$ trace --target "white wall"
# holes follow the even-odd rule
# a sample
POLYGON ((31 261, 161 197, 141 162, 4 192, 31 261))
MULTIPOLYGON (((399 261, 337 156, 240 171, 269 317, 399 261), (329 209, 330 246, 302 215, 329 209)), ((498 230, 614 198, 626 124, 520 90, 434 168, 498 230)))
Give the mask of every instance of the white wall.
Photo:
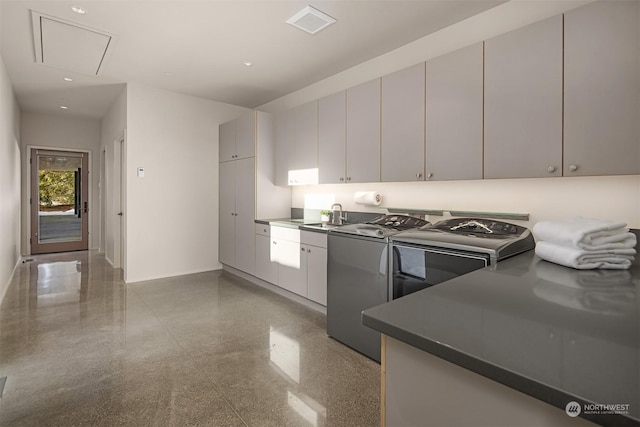
POLYGON ((101 121, 100 156, 100 236, 100 250, 104 253, 107 260, 116 267, 121 267, 120 260, 116 258, 116 244, 120 238, 120 231, 118 227, 121 218, 117 216, 119 209, 117 203, 120 190, 118 177, 120 169, 118 164, 120 155, 116 160, 119 141, 125 136, 127 111, 126 106, 127 99, 126 94, 126 86, 123 86, 122 91, 101 121))
POLYGON ((64 114, 56 114, 25 112, 22 116, 21 124, 22 146, 22 192, 23 196, 22 207, 22 241, 23 255, 31 250, 28 243, 29 233, 29 208, 28 204, 30 188, 29 166, 29 146, 59 149, 66 149, 86 151, 90 153, 89 174, 90 185, 89 194, 90 199, 89 208, 89 249, 98 249, 99 241, 99 194, 98 190, 99 174, 100 123, 98 120, 68 116, 64 114))
POLYGON ((20 259, 20 139, 20 111, 8 76, 1 56, 0 59, 0 302, 2 301, 16 266, 20 259))
MULTIPOLYGON (((542 219, 554 219, 577 215, 626 221, 630 226, 640 228, 640 176, 617 176, 611 177, 556 178, 436 182, 349 184, 293 187, 292 207, 304 207, 306 196, 312 194, 334 195, 336 200, 349 210, 382 211, 381 209, 369 209, 353 204, 353 192, 363 190, 378 190, 383 196, 385 206, 400 208, 456 209, 474 211, 513 212, 531 213, 531 220, 525 224, 530 225, 542 219)), ((270 112, 278 112, 336 92, 415 64, 586 4, 591 1, 527 1, 509 2, 411 43, 405 46, 316 83, 258 108, 270 112)))
MULTIPOLYGON (((575 216, 582 216, 623 221, 633 228, 640 228, 640 175, 628 176, 580 177, 532 179, 515 179, 429 182, 350 184, 307 186, 294 188, 292 206, 304 208, 305 196, 321 195, 334 196, 337 203, 342 203, 344 210, 376 212, 385 212, 384 207, 416 209, 454 210, 482 212, 530 213, 530 221, 512 221, 529 227, 541 220, 564 219, 575 216), (383 203, 380 208, 357 205, 352 201, 355 191, 377 191, 383 196, 383 203)), ((431 221, 439 221, 442 217, 430 216, 431 221)))
POLYGON ((127 84, 126 194, 126 234, 127 238, 125 280, 133 282, 210 270, 220 267, 218 260, 218 125, 232 119, 249 110, 244 108, 156 89, 138 84, 127 84), (137 167, 145 167, 145 178, 136 177, 137 167))

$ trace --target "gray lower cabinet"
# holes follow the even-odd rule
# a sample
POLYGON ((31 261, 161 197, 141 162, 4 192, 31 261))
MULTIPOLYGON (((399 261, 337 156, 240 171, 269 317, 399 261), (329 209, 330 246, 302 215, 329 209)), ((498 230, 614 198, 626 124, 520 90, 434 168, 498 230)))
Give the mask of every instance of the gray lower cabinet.
POLYGON ((429 419, 429 425, 446 426, 484 425, 527 426, 594 426, 597 425, 583 418, 569 418, 564 410, 548 404, 542 401, 419 349, 385 335, 383 339, 384 361, 382 367, 384 386, 381 397, 383 408, 383 425, 392 426, 413 426, 424 425, 425 420, 429 419))
POLYGON ((219 259, 221 263, 226 264, 253 275, 255 267, 255 239, 254 232, 255 198, 255 157, 219 163, 220 200, 219 211, 219 259))
POLYGON ((421 63, 382 77, 381 123, 381 182, 395 182, 420 181, 424 180, 425 158, 425 64, 421 63))
POLYGON ((327 234, 304 231, 285 227, 271 227, 271 234, 268 245, 263 241, 266 231, 262 232, 263 226, 257 223, 256 232, 257 245, 256 262, 256 276, 272 283, 295 294, 306 298, 326 307, 327 289, 327 234), (273 272, 274 264, 277 271, 273 272))
POLYGON ((380 105, 381 101, 380 90, 380 78, 351 88, 347 89, 346 118, 347 122, 346 145, 346 168, 347 172, 345 180, 349 182, 380 182, 380 105))
POLYGON ((482 42, 427 61, 426 66, 426 180, 436 180, 483 179, 483 86, 484 46, 482 42))
POLYGON ((236 190, 235 179, 236 175, 235 166, 235 162, 228 161, 219 164, 219 261, 224 264, 231 265, 235 264, 236 239, 235 238, 235 208, 236 190))
POLYGON ((270 283, 277 283, 278 277, 278 265, 272 258, 270 231, 270 225, 256 224, 255 228, 256 250, 256 257, 255 276, 270 283))
POLYGON ((327 234, 303 231, 301 231, 301 239, 302 249, 306 252, 307 290, 307 298, 326 307, 327 299, 327 234))
POLYGON ((485 41, 484 162, 484 178, 510 178, 560 176, 562 172, 562 155, 563 61, 562 40, 563 36, 562 15, 547 19, 485 41))
POLYGON ((344 183, 346 176, 346 91, 342 91, 337 93, 323 98, 318 101, 318 152, 319 184, 344 183))
POLYGON ((640 92, 638 88, 640 81, 640 3, 636 1, 593 2, 592 3, 565 13, 564 80, 565 90, 564 155, 564 176, 592 175, 640 174, 640 92))

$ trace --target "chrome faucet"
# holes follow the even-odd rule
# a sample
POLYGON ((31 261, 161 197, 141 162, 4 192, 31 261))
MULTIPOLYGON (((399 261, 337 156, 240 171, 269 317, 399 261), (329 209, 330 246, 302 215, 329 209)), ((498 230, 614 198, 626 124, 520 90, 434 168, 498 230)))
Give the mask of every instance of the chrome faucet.
POLYGON ((343 210, 342 205, 338 203, 334 203, 331 207, 332 215, 332 222, 331 220, 332 225, 342 225, 343 218, 342 213, 343 213, 342 208, 343 210), (337 212, 334 208, 336 207, 340 208, 337 212))

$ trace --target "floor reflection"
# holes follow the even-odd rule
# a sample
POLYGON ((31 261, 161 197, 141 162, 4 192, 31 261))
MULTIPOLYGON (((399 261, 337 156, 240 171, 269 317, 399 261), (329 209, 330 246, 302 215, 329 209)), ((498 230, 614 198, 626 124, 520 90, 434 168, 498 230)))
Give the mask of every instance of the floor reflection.
POLYGON ((0 403, 0 425, 144 425, 305 426, 379 426, 379 403, 380 377, 378 364, 327 337, 323 315, 231 275, 215 271, 131 284, 123 284, 121 271, 111 268, 101 253, 91 251, 33 256, 35 262, 20 264, 0 308, 0 378, 7 377, 0 403))
POLYGON ((45 263, 37 265, 37 287, 38 305, 49 305, 79 302, 82 288, 82 263, 77 261, 70 261, 68 262, 63 262, 45 263))
POLYGON ((300 347, 298 342, 288 337, 270 326, 269 342, 270 352, 270 361, 277 372, 284 376, 285 378, 289 378, 296 383, 300 383, 300 347))

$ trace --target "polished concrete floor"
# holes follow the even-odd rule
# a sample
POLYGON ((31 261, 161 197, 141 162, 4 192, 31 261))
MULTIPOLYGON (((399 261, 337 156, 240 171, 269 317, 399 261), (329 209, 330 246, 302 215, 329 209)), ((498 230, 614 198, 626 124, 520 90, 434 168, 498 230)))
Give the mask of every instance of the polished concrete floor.
POLYGON ((118 271, 110 268, 101 254, 91 251, 38 256, 18 268, 0 309, 0 389, 3 376, 7 379, 0 400, 0 425, 15 426, 131 425, 294 426, 379 426, 379 365, 328 337, 325 332, 325 316, 227 273, 218 271, 125 285, 118 271))

